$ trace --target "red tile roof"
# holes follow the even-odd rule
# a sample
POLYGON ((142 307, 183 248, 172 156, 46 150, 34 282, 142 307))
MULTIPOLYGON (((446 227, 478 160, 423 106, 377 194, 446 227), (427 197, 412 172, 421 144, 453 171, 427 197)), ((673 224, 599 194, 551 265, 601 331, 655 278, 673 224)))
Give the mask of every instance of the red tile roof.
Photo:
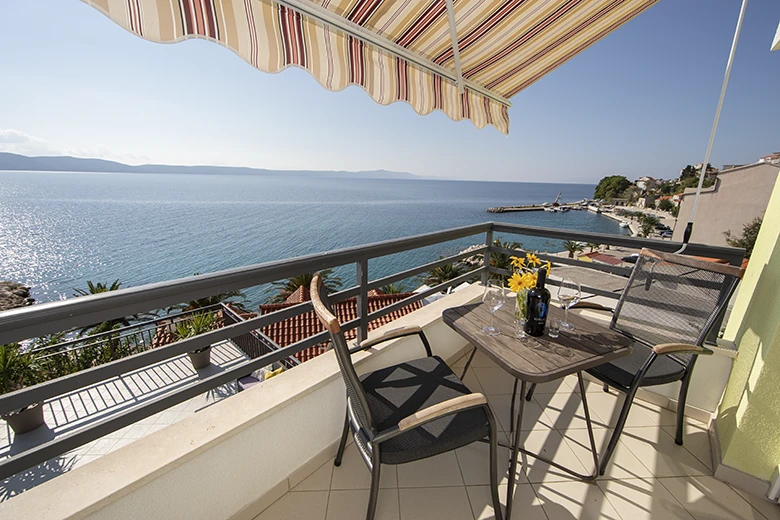
POLYGON ((599 252, 592 252, 579 256, 585 256, 596 262, 599 262, 615 266, 622 264, 622 260, 599 252))
MULTIPOLYGON (((282 347, 292 344, 325 330, 315 315, 313 310, 263 328, 261 331, 282 347)), ((413 295, 413 293, 392 294, 384 295, 373 291, 369 293, 368 302, 369 312, 374 312, 413 295)), ((340 323, 345 323, 357 318, 357 306, 355 297, 332 304, 333 310, 340 323)), ((422 303, 417 301, 377 319, 369 323, 368 330, 373 330, 422 307, 422 303)), ((325 352, 327 348, 327 342, 303 350, 294 356, 304 362, 325 352)), ((260 314, 266 314, 289 307, 299 302, 291 302, 259 305, 260 314)), ((356 328, 343 334, 347 340, 354 339, 356 335, 356 328)))

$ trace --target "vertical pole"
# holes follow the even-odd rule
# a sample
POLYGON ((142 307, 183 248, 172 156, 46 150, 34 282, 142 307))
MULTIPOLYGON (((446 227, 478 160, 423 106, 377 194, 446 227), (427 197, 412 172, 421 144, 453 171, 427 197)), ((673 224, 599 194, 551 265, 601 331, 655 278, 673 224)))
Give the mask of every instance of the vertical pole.
POLYGON ((368 328, 368 259, 362 259, 356 263, 357 277, 356 283, 359 289, 359 293, 357 297, 357 312, 359 320, 359 325, 357 333, 357 339, 359 343, 367 340, 368 328))
POLYGON ((489 274, 488 267, 489 269, 490 248, 492 246, 493 238, 493 232, 492 227, 486 233, 486 238, 485 243, 488 247, 483 256, 483 269, 481 282, 483 286, 487 286, 489 274))

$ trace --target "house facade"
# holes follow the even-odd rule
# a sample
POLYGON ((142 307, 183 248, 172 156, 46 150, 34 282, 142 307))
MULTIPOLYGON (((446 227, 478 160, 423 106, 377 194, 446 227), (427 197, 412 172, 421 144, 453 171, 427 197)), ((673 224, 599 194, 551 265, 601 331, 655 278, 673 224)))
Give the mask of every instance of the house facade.
MULTIPOLYGON (((780 170, 780 166, 764 162, 758 162, 753 164, 731 169, 720 173, 713 187, 702 190, 695 215, 692 242, 721 246, 727 246, 724 232, 729 231, 733 234, 740 235, 744 225, 758 217, 763 218, 780 170)), ((680 197, 678 221, 673 237, 674 241, 682 241, 686 223, 691 214, 696 196, 696 188, 688 188, 680 197)))

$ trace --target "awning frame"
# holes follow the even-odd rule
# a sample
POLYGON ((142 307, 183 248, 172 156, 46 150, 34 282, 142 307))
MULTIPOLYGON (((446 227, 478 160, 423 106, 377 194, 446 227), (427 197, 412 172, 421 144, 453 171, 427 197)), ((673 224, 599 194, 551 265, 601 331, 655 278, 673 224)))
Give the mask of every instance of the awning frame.
MULTIPOLYGON (((329 10, 318 5, 308 0, 273 0, 279 3, 354 37, 362 40, 431 72, 441 76, 460 86, 464 86, 471 90, 507 107, 512 107, 511 101, 470 80, 463 78, 459 70, 455 73, 428 60, 391 41, 378 35, 372 31, 350 21, 329 10)), ((457 46, 457 35, 454 35, 455 43, 453 47, 455 56, 459 56, 457 46)), ((454 11, 451 23, 451 32, 454 32, 454 11)), ((459 69, 459 57, 456 60, 456 69, 459 69)), ((452 0, 448 0, 448 4, 452 4, 452 0)))

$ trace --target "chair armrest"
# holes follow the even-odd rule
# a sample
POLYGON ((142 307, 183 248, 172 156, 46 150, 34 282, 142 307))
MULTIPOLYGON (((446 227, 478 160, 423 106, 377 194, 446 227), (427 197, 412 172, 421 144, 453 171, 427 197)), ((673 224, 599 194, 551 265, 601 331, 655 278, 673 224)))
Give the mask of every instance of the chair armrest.
POLYGON ((570 307, 570 309, 582 309, 602 311, 606 311, 612 313, 614 312, 614 310, 594 302, 581 301, 570 307))
POLYGON ((658 344, 653 347, 653 351, 658 355, 663 355, 677 353, 688 353, 700 355, 712 355, 713 351, 704 347, 691 344, 679 343, 669 343, 665 344, 658 344))
POLYGON ((424 346, 428 356, 432 356, 432 352, 429 344, 420 326, 408 326, 389 330, 378 337, 363 341, 359 343, 348 351, 352 354, 372 347, 376 345, 390 340, 413 335, 419 335, 424 346))
POLYGON ((378 433, 374 439, 375 442, 382 442, 411 429, 419 427, 434 420, 468 409, 483 406, 487 406, 487 401, 484 395, 480 393, 472 393, 453 398, 448 400, 423 409, 411 415, 404 418, 399 421, 398 425, 378 433))

